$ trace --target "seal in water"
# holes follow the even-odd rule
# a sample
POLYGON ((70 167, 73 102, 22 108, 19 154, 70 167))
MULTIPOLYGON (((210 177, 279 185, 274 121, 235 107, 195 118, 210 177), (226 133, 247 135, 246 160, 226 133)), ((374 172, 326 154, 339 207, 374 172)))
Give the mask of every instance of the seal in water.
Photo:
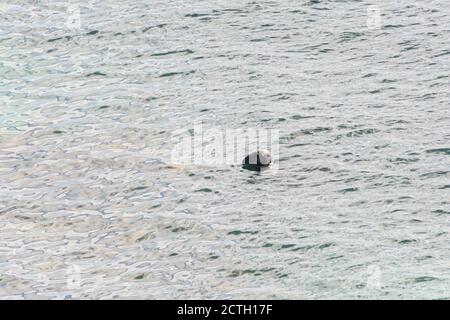
POLYGON ((272 160, 271 153, 267 150, 259 150, 250 154, 245 157, 242 163, 243 168, 249 170, 256 171, 260 171, 262 167, 266 167, 270 165, 272 160))

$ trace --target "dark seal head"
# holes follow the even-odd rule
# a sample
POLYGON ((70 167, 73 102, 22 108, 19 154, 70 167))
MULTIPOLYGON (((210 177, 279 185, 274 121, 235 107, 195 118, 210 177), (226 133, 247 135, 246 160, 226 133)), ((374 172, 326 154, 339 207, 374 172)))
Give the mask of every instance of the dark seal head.
POLYGON ((267 167, 271 164, 272 160, 272 156, 268 150, 259 150, 250 154, 245 157, 242 163, 244 169, 255 171, 260 171, 262 167, 267 167))

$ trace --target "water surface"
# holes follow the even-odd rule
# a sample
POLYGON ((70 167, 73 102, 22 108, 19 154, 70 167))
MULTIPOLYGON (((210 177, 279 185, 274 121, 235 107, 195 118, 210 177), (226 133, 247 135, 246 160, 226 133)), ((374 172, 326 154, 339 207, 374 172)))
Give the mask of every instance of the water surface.
POLYGON ((450 121, 449 105, 450 12, 446 0, 376 2, 381 13, 380 28, 367 25, 369 1, 183 1, 105 0, 80 3, 80 26, 69 21, 78 8, 48 1, 5 1, 0 7, 0 298, 67 299, 93 298, 182 299, 200 298, 359 299, 450 298, 450 200, 450 121), (176 166, 171 163, 172 138, 192 129, 197 121, 218 129, 262 128, 280 131, 280 158, 278 171, 269 174, 247 171, 237 166, 176 166))

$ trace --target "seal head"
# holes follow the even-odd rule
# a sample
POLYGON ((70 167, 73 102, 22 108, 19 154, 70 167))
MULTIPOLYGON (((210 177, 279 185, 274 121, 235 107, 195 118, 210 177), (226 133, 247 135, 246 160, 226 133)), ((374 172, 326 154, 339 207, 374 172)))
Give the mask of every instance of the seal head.
POLYGON ((250 154, 245 157, 242 163, 244 169, 255 171, 260 171, 262 167, 266 167, 270 165, 272 161, 272 157, 269 151, 267 150, 259 150, 250 154))

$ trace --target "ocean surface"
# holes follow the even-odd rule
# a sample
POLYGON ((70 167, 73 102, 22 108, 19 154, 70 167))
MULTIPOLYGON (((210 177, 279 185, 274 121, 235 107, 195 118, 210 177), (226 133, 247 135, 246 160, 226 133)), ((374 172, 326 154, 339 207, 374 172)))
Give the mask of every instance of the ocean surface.
POLYGON ((32 1, 0 1, 0 299, 204 299, 450 299, 450 8, 446 0, 352 1, 301 0, 255 1, 242 0, 178 1, 156 0, 32 1), (238 165, 174 164, 171 157, 173 142, 185 132, 192 133, 196 123, 220 130, 261 129, 279 132, 278 167, 259 172, 244 170, 238 165))

